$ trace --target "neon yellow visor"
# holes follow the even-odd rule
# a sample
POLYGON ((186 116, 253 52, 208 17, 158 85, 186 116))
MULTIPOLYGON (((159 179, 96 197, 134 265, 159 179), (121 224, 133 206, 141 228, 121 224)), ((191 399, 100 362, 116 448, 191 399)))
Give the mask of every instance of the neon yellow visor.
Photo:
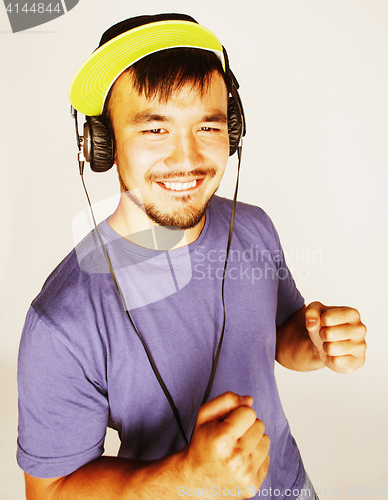
POLYGON ((112 85, 124 70, 145 56, 165 49, 181 47, 189 47, 203 49, 214 52, 220 59, 225 71, 225 63, 222 45, 214 34, 209 30, 194 22, 178 20, 169 20, 145 24, 125 32, 113 38, 95 50, 79 69, 70 84, 69 93, 70 102, 74 108, 85 115, 92 116, 101 116, 106 97, 112 85))

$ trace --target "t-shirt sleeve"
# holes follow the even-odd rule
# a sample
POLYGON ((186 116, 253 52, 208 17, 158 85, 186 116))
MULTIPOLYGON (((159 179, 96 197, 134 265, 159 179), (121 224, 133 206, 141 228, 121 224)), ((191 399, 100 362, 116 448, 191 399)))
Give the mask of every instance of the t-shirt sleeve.
POLYGON ((271 220, 271 222, 277 245, 277 250, 274 254, 274 256, 278 271, 278 296, 276 320, 276 326, 280 326, 293 314, 302 308, 304 304, 304 299, 297 287, 291 272, 286 262, 279 236, 271 220))
POLYGON ((304 304, 304 299, 297 288, 291 272, 284 260, 282 266, 279 270, 279 276, 278 299, 276 321, 276 326, 280 326, 293 314, 302 308, 304 304))
POLYGON ((109 410, 107 396, 100 383, 87 368, 87 363, 80 353, 73 349, 53 326, 40 319, 33 309, 29 310, 22 336, 19 353, 18 375, 19 397, 19 421, 17 459, 19 466, 31 476, 42 478, 62 477, 73 472, 85 464, 101 456, 109 415, 109 410))

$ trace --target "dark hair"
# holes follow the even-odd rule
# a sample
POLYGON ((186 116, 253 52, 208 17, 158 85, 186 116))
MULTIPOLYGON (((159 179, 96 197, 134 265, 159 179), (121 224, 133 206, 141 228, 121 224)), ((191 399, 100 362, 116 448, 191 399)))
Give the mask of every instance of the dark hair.
MULTIPOLYGON (((199 89, 201 93, 205 92, 210 82, 211 76, 214 71, 218 72, 223 78, 228 89, 229 85, 220 60, 215 53, 206 50, 194 48, 171 48, 151 54, 141 59, 128 68, 123 72, 130 74, 134 88, 141 94, 143 93, 149 99, 159 96, 160 101, 167 102, 171 95, 182 88, 186 83, 191 83, 193 87, 199 89)), ((110 104, 114 88, 113 84, 106 98, 102 115, 113 132, 110 112, 110 104)))

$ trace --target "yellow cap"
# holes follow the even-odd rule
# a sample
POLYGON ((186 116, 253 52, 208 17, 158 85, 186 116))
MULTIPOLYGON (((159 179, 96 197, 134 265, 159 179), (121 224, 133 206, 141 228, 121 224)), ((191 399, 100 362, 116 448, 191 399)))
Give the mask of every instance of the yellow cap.
POLYGON ((70 101, 73 107, 85 115, 92 116, 101 116, 106 97, 110 88, 123 71, 140 59, 152 53, 171 48, 188 47, 203 49, 214 52, 220 58, 225 71, 225 63, 222 45, 211 31, 194 22, 177 20, 167 20, 146 24, 122 33, 101 46, 84 62, 75 75, 70 85, 69 92, 70 101))

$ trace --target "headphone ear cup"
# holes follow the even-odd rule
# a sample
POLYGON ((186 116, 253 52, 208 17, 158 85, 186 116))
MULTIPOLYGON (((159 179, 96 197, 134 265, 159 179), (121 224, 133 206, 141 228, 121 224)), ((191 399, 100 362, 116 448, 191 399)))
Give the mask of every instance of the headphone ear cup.
POLYGON ((87 121, 84 123, 83 132, 83 140, 82 144, 83 150, 83 154, 86 161, 86 162, 90 163, 92 159, 91 138, 89 123, 87 121))
POLYGON ((90 139, 89 140, 90 144, 88 149, 87 147, 88 141, 87 137, 84 138, 84 151, 85 159, 90 162, 91 169, 95 172, 106 172, 114 165, 114 144, 112 135, 109 127, 103 117, 99 116, 86 116, 90 139), (85 153, 89 155, 89 161, 85 154, 85 153))
POLYGON ((228 123, 229 145, 230 150, 228 155, 231 156, 235 153, 240 142, 241 137, 242 133, 242 121, 240 107, 236 99, 230 95, 228 105, 228 123))

